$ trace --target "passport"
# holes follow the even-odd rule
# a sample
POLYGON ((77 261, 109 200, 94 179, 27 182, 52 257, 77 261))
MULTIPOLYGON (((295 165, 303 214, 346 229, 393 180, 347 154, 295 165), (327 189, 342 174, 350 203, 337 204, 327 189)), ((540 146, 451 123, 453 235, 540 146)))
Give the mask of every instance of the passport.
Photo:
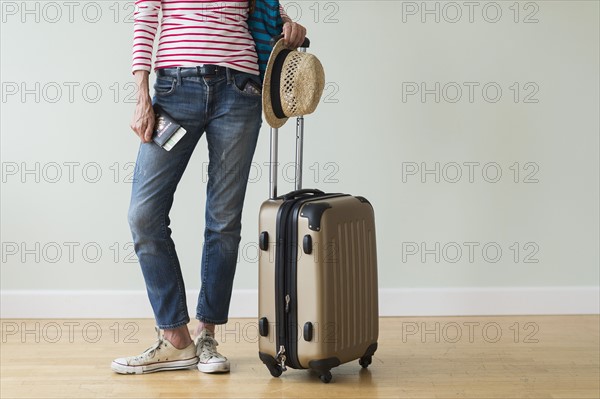
POLYGON ((154 104, 153 107, 156 117, 154 130, 152 138, 154 142, 165 150, 170 151, 175 145, 187 132, 181 125, 157 104, 154 104))

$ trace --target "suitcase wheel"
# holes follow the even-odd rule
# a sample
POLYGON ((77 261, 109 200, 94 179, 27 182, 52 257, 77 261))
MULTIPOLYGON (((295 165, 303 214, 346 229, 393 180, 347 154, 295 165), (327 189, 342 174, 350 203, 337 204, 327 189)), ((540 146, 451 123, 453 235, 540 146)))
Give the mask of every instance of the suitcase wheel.
POLYGON ((328 383, 332 380, 332 376, 331 372, 328 371, 323 374, 320 375, 320 380, 324 383, 328 383))
POLYGON ((281 366, 277 365, 269 365, 267 366, 270 372, 273 377, 280 377, 282 373, 282 369, 281 366))
POLYGON ((359 359, 359 363, 362 367, 363 368, 367 368, 372 362, 372 356, 364 356, 359 359))

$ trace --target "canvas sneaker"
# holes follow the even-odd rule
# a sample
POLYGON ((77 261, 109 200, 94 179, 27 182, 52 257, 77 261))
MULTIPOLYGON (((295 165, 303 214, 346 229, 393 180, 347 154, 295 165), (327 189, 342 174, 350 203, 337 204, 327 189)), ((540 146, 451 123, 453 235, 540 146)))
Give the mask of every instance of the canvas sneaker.
POLYGON ((121 374, 142 374, 170 370, 185 369, 193 366, 198 363, 198 358, 196 355, 196 347, 193 342, 187 347, 183 349, 178 349, 172 345, 172 343, 160 335, 160 331, 157 327, 157 333, 158 337, 157 341, 140 355, 115 359, 111 365, 112 370, 121 374))
POLYGON ((198 370, 205 373, 221 373, 230 371, 230 364, 226 357, 217 352, 216 348, 218 344, 214 337, 214 334, 205 328, 196 339, 196 353, 199 359, 197 366, 198 370))

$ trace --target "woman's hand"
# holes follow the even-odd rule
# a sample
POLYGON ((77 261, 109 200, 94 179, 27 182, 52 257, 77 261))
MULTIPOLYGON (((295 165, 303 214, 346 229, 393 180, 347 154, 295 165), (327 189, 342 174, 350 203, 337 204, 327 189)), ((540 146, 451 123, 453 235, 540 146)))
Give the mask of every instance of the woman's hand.
POLYGON ((306 28, 300 24, 299 24, 288 19, 284 19, 283 31, 284 39, 284 43, 287 47, 296 48, 301 46, 305 39, 306 35, 306 28))
POLYGON ((148 78, 149 74, 147 71, 139 70, 135 72, 135 77, 138 88, 136 107, 131 122, 130 126, 143 143, 151 142, 155 121, 155 116, 150 95, 149 94, 148 78))

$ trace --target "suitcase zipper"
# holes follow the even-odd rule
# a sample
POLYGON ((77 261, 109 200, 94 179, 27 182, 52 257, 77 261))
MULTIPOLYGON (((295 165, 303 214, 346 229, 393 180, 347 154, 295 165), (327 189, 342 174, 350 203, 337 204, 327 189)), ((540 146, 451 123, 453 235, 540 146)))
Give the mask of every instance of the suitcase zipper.
POLYGON ((286 371, 287 369, 285 364, 286 360, 285 351, 285 347, 282 345, 280 345, 279 350, 276 356, 276 360, 280 365, 282 371, 286 371))
POLYGON ((286 369, 285 364, 287 360, 286 351, 288 332, 287 324, 288 324, 289 299, 286 266, 286 259, 288 243, 287 236, 287 227, 289 215, 289 210, 292 204, 289 202, 285 201, 280 208, 277 220, 277 227, 276 266, 275 270, 276 280, 276 323, 277 333, 276 348, 278 348, 275 360, 280 364, 282 371, 286 369))
POLYGON ((302 368, 294 355, 295 348, 294 344, 294 340, 296 336, 294 322, 295 313, 293 307, 292 300, 295 296, 295 253, 293 250, 293 229, 298 227, 293 222, 294 215, 306 198, 297 198, 292 200, 284 202, 280 209, 280 213, 278 216, 277 246, 276 261, 276 296, 278 299, 276 302, 276 310, 278 317, 276 321, 278 334, 276 343, 278 350, 276 357, 276 361, 283 365, 286 363, 293 368, 302 368))

